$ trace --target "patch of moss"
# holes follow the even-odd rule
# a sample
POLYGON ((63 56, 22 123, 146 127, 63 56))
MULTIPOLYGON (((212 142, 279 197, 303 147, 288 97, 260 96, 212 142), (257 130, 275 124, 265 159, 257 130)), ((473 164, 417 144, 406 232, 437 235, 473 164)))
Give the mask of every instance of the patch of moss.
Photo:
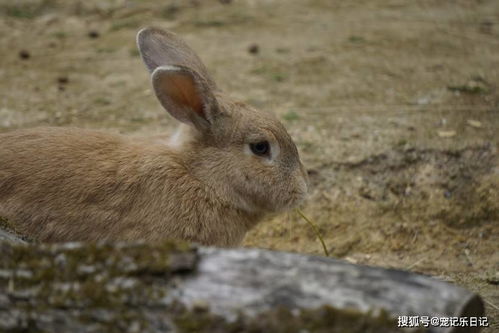
MULTIPOLYGON (((378 314, 367 314, 352 310, 340 310, 327 305, 314 309, 291 310, 284 307, 280 307, 263 312, 254 317, 239 315, 235 321, 228 322, 223 318, 205 311, 188 310, 178 304, 175 310, 171 312, 174 322, 180 332, 185 333, 225 332, 230 333, 258 333, 263 332, 286 333, 314 332, 335 333, 352 333, 405 332, 407 331, 397 327, 397 322, 386 313, 382 311, 378 314)), ((427 332, 424 328, 410 332, 427 332)))
POLYGON ((450 91, 454 92, 474 95, 475 94, 486 94, 490 92, 490 84, 484 79, 482 77, 476 76, 464 84, 460 85, 451 85, 447 87, 450 91))
POLYGON ((343 310, 325 306, 315 309, 292 309, 280 307, 267 310, 253 317, 241 313, 232 321, 211 312, 208 306, 189 309, 174 301, 166 301, 170 291, 175 289, 175 276, 194 271, 197 261, 197 253, 195 248, 188 244, 175 242, 164 242, 155 244, 137 243, 110 243, 20 244, 0 243, 0 294, 7 296, 7 306, 0 311, 6 311, 17 317, 14 326, 8 327, 0 322, 0 329, 14 329, 25 332, 47 331, 47 323, 57 323, 56 327, 70 331, 76 327, 83 327, 98 332, 150 331, 154 332, 165 331, 165 327, 175 327, 177 332, 190 333, 218 332, 243 333, 274 332, 279 333, 319 332, 346 333, 402 332, 397 326, 395 321, 384 312, 367 314, 353 310, 343 310))
POLYGON ((7 220, 7 219, 0 216, 0 228, 2 228, 6 230, 12 230, 12 226, 10 224, 7 220))
POLYGON ((5 218, 0 216, 0 229, 3 230, 4 230, 13 235, 24 241, 28 242, 31 241, 28 237, 23 235, 19 232, 18 232, 14 226, 14 224, 10 222, 5 218))
POLYGON ((0 276, 0 288, 14 286, 11 291, 15 293, 29 293, 31 304, 58 308, 79 307, 113 307, 152 302, 166 296, 160 285, 150 283, 161 278, 166 284, 173 275, 193 270, 197 260, 195 248, 183 243, 165 242, 158 244, 124 244, 92 243, 88 244, 70 243, 59 245, 18 245, 7 243, 0 243, 0 249, 3 255, 0 259, 0 269, 7 273, 0 276))

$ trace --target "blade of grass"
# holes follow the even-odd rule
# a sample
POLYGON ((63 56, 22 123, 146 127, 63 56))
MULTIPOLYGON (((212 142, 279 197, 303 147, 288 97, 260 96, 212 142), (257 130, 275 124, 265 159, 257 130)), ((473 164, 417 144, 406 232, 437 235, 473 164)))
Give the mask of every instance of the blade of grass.
POLYGON ((329 256, 329 254, 326 246, 322 236, 321 235, 318 228, 310 219, 306 217, 300 209, 296 209, 297 213, 310 225, 319 239, 322 245, 325 255, 325 256, 329 256))

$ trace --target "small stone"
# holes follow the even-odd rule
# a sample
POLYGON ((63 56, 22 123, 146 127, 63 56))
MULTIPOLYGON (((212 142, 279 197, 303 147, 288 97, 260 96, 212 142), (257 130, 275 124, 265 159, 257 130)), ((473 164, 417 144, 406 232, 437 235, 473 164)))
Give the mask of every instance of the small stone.
POLYGON ((431 98, 428 96, 425 96, 418 98, 416 101, 417 104, 420 105, 426 105, 430 103, 431 102, 431 98))
POLYGON ((259 46, 256 44, 251 44, 248 48, 248 52, 251 54, 258 54, 259 52, 259 46))
POLYGON ((319 174, 319 171, 315 169, 307 169, 307 175, 310 176, 315 176, 319 174))
POLYGON ((57 78, 57 82, 61 85, 64 85, 69 83, 69 78, 66 76, 61 76, 57 78))
POLYGON ((100 37, 100 33, 99 32, 95 30, 92 30, 88 32, 88 37, 93 39, 98 38, 100 37))
POLYGON ((26 50, 21 50, 19 53, 19 57, 24 60, 26 60, 30 58, 31 56, 31 54, 26 50))
POLYGON ((489 20, 485 20, 480 23, 479 30, 482 33, 487 34, 491 34, 493 31, 493 27, 494 23, 493 22, 489 20))

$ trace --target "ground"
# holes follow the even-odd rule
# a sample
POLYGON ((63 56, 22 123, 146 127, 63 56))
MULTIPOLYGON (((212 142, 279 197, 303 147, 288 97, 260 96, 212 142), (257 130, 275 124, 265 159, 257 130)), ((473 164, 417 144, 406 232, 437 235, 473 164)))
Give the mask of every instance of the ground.
MULTIPOLYGON (((334 2, 325 0, 143 1, 108 0, 99 1, 26 0, 16 2, 0 0, 0 131, 42 125, 73 126, 103 129, 133 135, 171 133, 177 123, 160 108, 152 93, 148 75, 138 56, 134 39, 139 27, 154 25, 178 32, 199 53, 219 85, 235 97, 256 107, 273 111, 281 118, 297 144, 312 181, 310 197, 300 208, 317 224, 331 255, 358 263, 399 268, 432 275, 453 282, 480 293, 484 298, 491 326, 485 333, 499 328, 499 162, 497 150, 499 138, 499 2, 492 0, 425 0, 417 1, 385 0, 334 2)), ((246 237, 243 245, 320 255, 324 254, 320 243, 310 226, 294 211, 265 220, 246 237)))

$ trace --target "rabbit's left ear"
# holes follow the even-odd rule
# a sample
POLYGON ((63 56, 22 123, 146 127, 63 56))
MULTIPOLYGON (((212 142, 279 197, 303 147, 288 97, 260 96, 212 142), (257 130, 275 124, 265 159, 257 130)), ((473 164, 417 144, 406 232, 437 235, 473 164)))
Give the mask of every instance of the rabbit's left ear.
POLYGON ((199 131, 206 131, 211 125, 218 110, 218 105, 210 84, 204 78, 191 68, 180 66, 167 66, 158 66, 152 73, 152 82, 155 93, 164 108, 174 117, 182 122, 194 125, 199 131))
POLYGON ((150 73, 153 73, 159 66, 184 66, 190 68, 203 78, 210 87, 215 91, 216 85, 207 70, 203 63, 194 50, 187 45, 179 36, 171 32, 152 27, 141 29, 137 35, 137 44, 141 57, 150 73))

